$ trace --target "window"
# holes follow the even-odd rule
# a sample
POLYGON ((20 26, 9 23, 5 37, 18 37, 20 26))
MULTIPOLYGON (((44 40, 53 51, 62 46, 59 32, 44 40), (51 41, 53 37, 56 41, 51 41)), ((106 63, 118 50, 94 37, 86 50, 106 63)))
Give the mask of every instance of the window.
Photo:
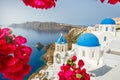
POLYGON ((92 58, 94 58, 94 50, 92 53, 92 58))
POLYGON ((106 41, 106 35, 104 38, 104 41, 106 41))
POLYGON ((114 31, 114 27, 112 27, 112 31, 114 31))
POLYGON ((61 63, 61 59, 60 54, 56 54, 55 58, 57 59, 55 59, 58 64, 59 64, 61 63))
POLYGON ((62 46, 62 51, 64 51, 64 46, 62 46))
POLYGON ((106 27, 106 31, 108 31, 108 27, 106 27))
POLYGON ((100 30, 102 30, 102 26, 100 26, 100 30))
POLYGON ((85 57, 85 51, 82 52, 82 57, 85 57))
POLYGON ((96 28, 96 31, 100 30, 99 29, 98 25, 96 28))
POLYGON ((59 51, 59 46, 57 46, 57 51, 59 51))

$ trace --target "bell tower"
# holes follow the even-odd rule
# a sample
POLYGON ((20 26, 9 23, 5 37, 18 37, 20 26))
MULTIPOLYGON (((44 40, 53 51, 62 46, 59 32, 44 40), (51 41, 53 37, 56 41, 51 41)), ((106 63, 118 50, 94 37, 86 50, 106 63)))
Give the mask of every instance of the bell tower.
POLYGON ((55 43, 54 59, 53 64, 55 70, 54 73, 57 74, 59 70, 61 65, 65 63, 65 57, 67 53, 68 48, 66 39, 62 36, 64 35, 62 33, 58 38, 56 42, 55 43))

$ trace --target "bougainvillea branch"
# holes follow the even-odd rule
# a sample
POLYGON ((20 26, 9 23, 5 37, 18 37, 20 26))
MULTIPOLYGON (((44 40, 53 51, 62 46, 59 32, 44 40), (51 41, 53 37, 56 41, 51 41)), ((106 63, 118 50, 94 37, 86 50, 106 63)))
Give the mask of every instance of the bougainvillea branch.
POLYGON ((87 73, 85 68, 83 68, 84 64, 83 60, 79 60, 77 65, 76 66, 75 61, 78 59, 76 58, 78 57, 74 56, 68 60, 67 63, 68 64, 64 64, 60 67, 60 71, 58 72, 59 80, 90 80, 90 77, 88 73, 87 73))
POLYGON ((28 6, 35 8, 44 9, 49 9, 56 6, 56 1, 58 0, 23 0, 23 1, 27 7, 28 6))
MULTIPOLYGON (((108 3, 113 5, 119 3, 120 1, 120 0, 108 0, 108 3)), ((99 0, 103 3, 105 0, 99 0)))
POLYGON ((7 78, 11 80, 23 80, 24 76, 28 74, 30 72, 31 68, 32 67, 28 64, 32 50, 31 48, 25 45, 27 41, 25 37, 21 36, 17 36, 13 34, 12 33, 11 29, 7 28, 0 28, 0 73, 2 73, 5 79, 6 78, 7 78))

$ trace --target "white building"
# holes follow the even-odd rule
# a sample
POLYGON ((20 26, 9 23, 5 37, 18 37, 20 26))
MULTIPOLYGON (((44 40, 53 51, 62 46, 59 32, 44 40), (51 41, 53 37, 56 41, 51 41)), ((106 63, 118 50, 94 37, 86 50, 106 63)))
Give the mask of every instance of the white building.
POLYGON ((78 57, 78 61, 80 59, 84 59, 82 60, 86 63, 85 67, 89 70, 91 66, 97 66, 101 64, 100 59, 102 58, 101 55, 101 50, 100 52, 101 45, 99 44, 99 40, 98 39, 94 34, 90 33, 85 33, 81 35, 78 39, 76 45, 75 43, 75 48, 76 56, 78 57))
POLYGON ((54 59, 53 63, 54 61, 53 67, 54 71, 52 71, 56 74, 54 74, 55 78, 58 77, 56 73, 58 73, 60 69, 60 66, 65 63, 66 59, 67 51, 68 51, 68 47, 66 39, 64 38, 62 34, 61 34, 59 38, 57 40, 55 44, 55 50, 54 55, 54 59))
MULTIPOLYGON (((53 65, 52 65, 46 70, 49 74, 47 75, 49 79, 51 74, 55 75, 50 77, 54 78, 54 80, 58 80, 58 78, 57 74, 60 69, 60 66, 65 63, 68 58, 74 55, 76 55, 78 59, 78 60, 82 58, 85 63, 85 68, 89 71, 95 74, 98 77, 90 78, 93 80, 97 80, 106 73, 113 68, 120 64, 120 32, 117 32, 116 29, 117 25, 116 25, 114 20, 111 18, 105 18, 101 23, 93 27, 92 31, 84 33, 78 37, 76 44, 72 44, 72 48, 69 52, 68 49, 68 45, 66 39, 61 34, 60 36, 55 43, 55 47, 54 58, 53 65), (102 75, 97 75, 97 74, 101 74, 102 75), (51 71, 52 70, 54 71, 51 71)), ((106 80, 108 80, 107 78, 106 80)))

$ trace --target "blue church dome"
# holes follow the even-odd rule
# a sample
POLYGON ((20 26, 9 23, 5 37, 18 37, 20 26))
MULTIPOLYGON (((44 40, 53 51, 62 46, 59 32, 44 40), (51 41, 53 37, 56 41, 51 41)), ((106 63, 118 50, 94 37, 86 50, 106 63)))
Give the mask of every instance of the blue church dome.
POLYGON ((106 18, 102 20, 100 24, 116 24, 114 20, 111 18, 106 18))
POLYGON ((89 47, 93 47, 101 45, 99 44, 99 40, 98 39, 94 34, 90 33, 86 33, 84 34, 83 34, 80 36, 79 37, 77 40, 77 45, 82 46, 89 47))
POLYGON ((64 38, 62 34, 61 34, 57 40, 56 43, 61 44, 66 44, 67 42, 65 38, 64 38))

